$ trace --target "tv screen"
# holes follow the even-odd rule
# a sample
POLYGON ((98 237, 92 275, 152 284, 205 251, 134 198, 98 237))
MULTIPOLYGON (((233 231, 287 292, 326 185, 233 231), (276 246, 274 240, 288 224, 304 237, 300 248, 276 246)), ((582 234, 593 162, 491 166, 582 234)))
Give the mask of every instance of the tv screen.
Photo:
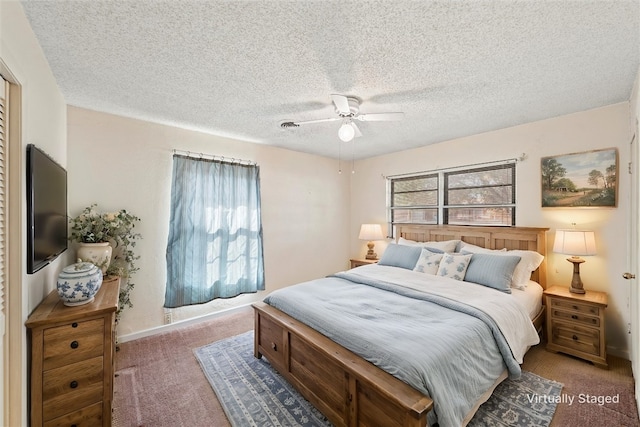
POLYGON ((51 262, 59 255, 66 250, 68 245, 67 224, 67 175, 66 170, 33 144, 28 144, 27 149, 27 274, 33 274, 51 262))

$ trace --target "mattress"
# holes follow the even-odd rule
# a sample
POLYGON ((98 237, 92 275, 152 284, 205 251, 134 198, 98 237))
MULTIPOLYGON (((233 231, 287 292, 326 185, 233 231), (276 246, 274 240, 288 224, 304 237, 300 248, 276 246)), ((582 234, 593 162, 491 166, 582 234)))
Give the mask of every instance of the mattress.
POLYGON ((523 290, 512 288, 512 295, 524 308, 529 315, 529 317, 533 320, 540 311, 542 306, 542 301, 543 289, 541 285, 534 281, 530 281, 523 290))

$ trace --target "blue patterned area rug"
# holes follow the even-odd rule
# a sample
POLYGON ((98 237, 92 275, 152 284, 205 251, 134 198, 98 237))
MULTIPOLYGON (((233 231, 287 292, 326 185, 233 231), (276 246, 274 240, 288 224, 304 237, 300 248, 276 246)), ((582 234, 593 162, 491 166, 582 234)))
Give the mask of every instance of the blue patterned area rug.
MULTIPOLYGON (((308 402, 279 374, 268 363, 265 358, 257 359, 253 356, 253 330, 249 332, 194 349, 194 353, 219 400, 232 426, 236 427, 257 426, 263 427, 331 426, 327 419, 308 402)), ((519 380, 506 380, 497 387, 490 399, 481 406, 469 424, 474 427, 487 426, 503 427, 518 426, 549 426, 559 400, 562 384, 543 378, 528 372, 524 372, 519 380)))

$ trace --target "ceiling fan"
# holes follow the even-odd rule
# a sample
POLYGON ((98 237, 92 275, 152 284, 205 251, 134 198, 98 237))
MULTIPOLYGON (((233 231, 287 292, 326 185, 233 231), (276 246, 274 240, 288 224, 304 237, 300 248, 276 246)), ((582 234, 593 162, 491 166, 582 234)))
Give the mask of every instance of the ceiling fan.
POLYGON ((341 140, 345 142, 350 142, 355 137, 359 137, 363 135, 354 121, 395 121, 400 120, 404 117, 404 113, 400 112, 376 113, 360 114, 360 102, 357 98, 344 96, 345 95, 332 94, 331 98, 335 107, 335 110, 338 116, 329 118, 303 121, 288 121, 280 124, 281 127, 286 128, 298 127, 302 125, 326 122, 343 121, 338 131, 338 135, 341 140))

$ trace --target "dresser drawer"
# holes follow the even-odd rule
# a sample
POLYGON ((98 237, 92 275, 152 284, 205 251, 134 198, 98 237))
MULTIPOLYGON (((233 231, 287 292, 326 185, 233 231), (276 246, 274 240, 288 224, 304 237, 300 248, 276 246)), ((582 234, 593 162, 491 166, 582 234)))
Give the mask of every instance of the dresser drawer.
POLYGON ((102 356, 90 359, 43 372, 42 393, 44 420, 49 420, 77 410, 94 403, 101 401, 103 397, 104 361, 102 356))
POLYGON ((553 344, 586 353, 596 355, 600 355, 600 330, 578 326, 577 325, 558 321, 552 323, 552 332, 549 338, 553 344))
POLYGON ((44 331, 43 354, 43 369, 47 370, 94 357, 99 356, 103 354, 104 339, 104 318, 99 319, 70 323, 67 325, 49 328, 44 331))
POLYGON ((571 311, 567 311, 560 309, 553 308, 551 314, 553 318, 565 320, 591 326, 598 327, 600 326, 600 319, 601 318, 583 314, 579 312, 571 311))
POLYGON ((568 310, 580 314, 596 316, 600 316, 600 308, 594 305, 584 304, 577 302, 569 301, 555 298, 551 298, 551 304, 552 308, 559 308, 568 310))
POLYGON ((102 419, 103 405, 102 401, 54 419, 48 421, 44 423, 44 427, 67 427, 71 426, 82 427, 90 427, 101 426, 103 423, 102 419))

